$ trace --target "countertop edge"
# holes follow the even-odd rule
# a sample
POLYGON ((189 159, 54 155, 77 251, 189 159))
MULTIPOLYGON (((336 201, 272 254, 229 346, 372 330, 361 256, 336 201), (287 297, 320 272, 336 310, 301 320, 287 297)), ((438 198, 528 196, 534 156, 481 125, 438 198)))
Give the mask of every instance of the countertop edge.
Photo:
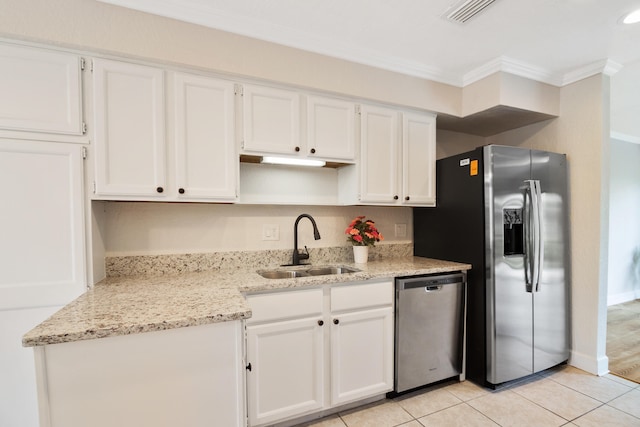
MULTIPOLYGON (((73 304, 82 308, 84 302, 88 309, 90 304, 81 299, 91 300, 86 294, 96 297, 89 291, 25 334, 22 340, 23 347, 31 347, 112 337, 239 320, 250 318, 252 314, 244 295, 252 293, 300 288, 379 279, 442 273, 469 270, 472 266, 468 264, 417 257, 405 257, 370 262, 366 264, 345 264, 361 270, 356 273, 287 279, 264 279, 253 270, 224 272, 192 273, 168 277, 164 276, 107 279, 95 285, 94 289, 108 290, 116 295, 119 290, 118 286, 126 286, 129 282, 134 283, 146 292, 154 288, 156 281, 171 285, 191 280, 208 289, 212 293, 220 292, 220 297, 233 298, 235 305, 216 311, 214 307, 205 314, 195 315, 186 312, 175 318, 169 320, 153 321, 145 320, 145 313, 140 314, 141 318, 140 322, 122 323, 115 322, 98 322, 85 313, 85 318, 70 316, 65 320, 63 315, 59 314, 73 304)), ((119 302, 123 306, 117 307, 125 312, 128 307, 126 302, 119 302)), ((190 292, 190 288, 186 287, 182 292, 190 292)))

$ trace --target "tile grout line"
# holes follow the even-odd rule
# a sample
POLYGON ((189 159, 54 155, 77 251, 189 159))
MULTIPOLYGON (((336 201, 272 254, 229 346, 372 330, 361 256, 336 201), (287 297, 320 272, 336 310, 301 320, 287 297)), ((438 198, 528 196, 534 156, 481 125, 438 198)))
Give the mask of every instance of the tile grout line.
POLYGON ((589 395, 582 391, 561 383, 557 381, 550 377, 547 378, 562 386, 579 393, 585 396, 604 404, 608 404, 608 403, 629 392, 635 389, 635 388, 630 387, 625 384, 619 383, 613 380, 607 378, 603 377, 598 377, 626 387, 630 389, 620 395, 615 397, 612 399, 605 401, 599 399, 589 395))

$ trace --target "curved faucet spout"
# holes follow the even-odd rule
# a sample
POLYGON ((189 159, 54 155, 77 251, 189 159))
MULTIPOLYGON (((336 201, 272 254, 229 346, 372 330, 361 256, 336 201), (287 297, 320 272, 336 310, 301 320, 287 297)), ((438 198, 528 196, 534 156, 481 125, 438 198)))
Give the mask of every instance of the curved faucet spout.
POLYGON ((294 247, 292 261, 292 265, 299 265, 301 259, 309 259, 309 254, 305 247, 306 253, 300 253, 298 249, 298 224, 302 218, 308 218, 311 222, 313 227, 314 239, 317 240, 321 239, 315 220, 311 215, 307 214, 301 214, 296 218, 294 225, 294 247))

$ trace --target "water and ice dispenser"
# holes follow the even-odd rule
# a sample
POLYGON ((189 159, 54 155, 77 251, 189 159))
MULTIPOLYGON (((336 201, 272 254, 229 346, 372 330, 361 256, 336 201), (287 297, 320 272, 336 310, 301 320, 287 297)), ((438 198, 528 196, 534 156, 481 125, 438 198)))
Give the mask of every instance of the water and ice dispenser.
POLYGON ((519 255, 524 255, 524 238, 523 215, 522 209, 503 209, 504 245, 504 256, 519 255))

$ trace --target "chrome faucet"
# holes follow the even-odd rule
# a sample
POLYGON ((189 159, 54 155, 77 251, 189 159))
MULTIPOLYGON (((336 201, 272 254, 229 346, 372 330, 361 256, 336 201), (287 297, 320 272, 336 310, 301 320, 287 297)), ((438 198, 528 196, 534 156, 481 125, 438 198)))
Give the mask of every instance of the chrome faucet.
POLYGON ((308 218, 311 222, 313 226, 314 238, 315 240, 319 240, 321 238, 315 221, 311 215, 307 214, 302 214, 297 217, 294 226, 294 247, 292 261, 292 265, 300 265, 300 260, 309 259, 309 253, 307 248, 305 245, 305 252, 300 252, 298 249, 298 225, 299 221, 303 218, 308 218))

